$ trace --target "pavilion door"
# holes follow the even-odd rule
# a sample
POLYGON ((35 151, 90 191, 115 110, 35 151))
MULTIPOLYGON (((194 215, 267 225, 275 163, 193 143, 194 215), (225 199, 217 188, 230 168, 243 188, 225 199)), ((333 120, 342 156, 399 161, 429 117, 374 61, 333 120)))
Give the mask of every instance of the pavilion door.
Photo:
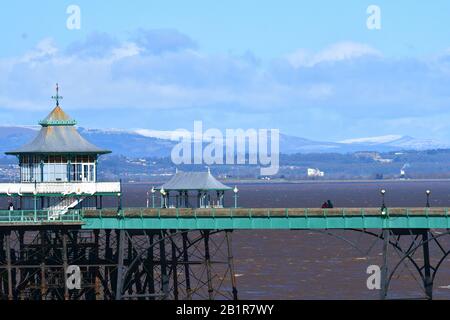
POLYGON ((90 181, 89 180, 90 175, 89 172, 89 165, 85 164, 83 165, 82 180, 84 182, 90 181))

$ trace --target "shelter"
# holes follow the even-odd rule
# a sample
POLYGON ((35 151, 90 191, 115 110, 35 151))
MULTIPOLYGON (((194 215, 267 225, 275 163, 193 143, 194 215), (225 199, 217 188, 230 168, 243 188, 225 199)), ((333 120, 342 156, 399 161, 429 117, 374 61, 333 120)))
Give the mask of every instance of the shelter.
POLYGON ((224 204, 224 197, 225 191, 233 189, 232 188, 223 184, 214 177, 208 168, 208 172, 187 172, 177 171, 173 177, 159 188, 161 195, 161 207, 190 208, 209 208, 214 207, 219 208, 223 208, 224 204))

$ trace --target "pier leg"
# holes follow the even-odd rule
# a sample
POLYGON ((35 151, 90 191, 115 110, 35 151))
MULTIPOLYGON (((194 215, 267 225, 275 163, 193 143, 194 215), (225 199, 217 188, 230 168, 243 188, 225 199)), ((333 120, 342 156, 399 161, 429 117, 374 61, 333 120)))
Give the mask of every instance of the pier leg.
MULTIPOLYGON (((94 282, 95 300, 99 300, 101 299, 101 295, 100 288, 101 290, 100 270, 100 266, 99 268, 98 266, 94 268, 94 278, 95 278, 94 282)), ((99 264, 99 247, 100 249, 99 242, 99 230, 94 230, 94 262, 95 264, 99 264)))
POLYGON ((162 231, 161 231, 159 241, 160 254, 161 270, 161 279, 163 295, 164 295, 164 299, 167 299, 169 294, 169 278, 167 272, 167 264, 165 246, 165 241, 164 236, 162 231))
POLYGON ((235 275, 234 260, 232 250, 232 231, 228 230, 225 233, 227 243, 228 263, 229 268, 232 287, 233 300, 238 300, 237 291, 236 277, 235 275))
POLYGON ((150 295, 151 300, 155 299, 151 296, 155 293, 154 271, 155 266, 154 257, 154 237, 155 235, 153 231, 148 235, 150 247, 147 249, 147 253, 148 267, 146 270, 147 274, 147 281, 148 291, 150 295))
POLYGON ((390 234, 390 230, 388 229, 383 229, 383 252, 382 250, 383 264, 381 270, 381 282, 380 299, 384 300, 387 296, 388 286, 388 251, 390 234))
POLYGON ((178 280, 177 263, 176 246, 173 237, 176 235, 172 235, 170 239, 171 239, 171 246, 172 252, 171 263, 173 279, 174 291, 174 300, 178 300, 178 280))
POLYGON ((6 255, 7 268, 8 288, 8 300, 12 300, 13 298, 12 270, 11 252, 10 233, 11 232, 7 232, 5 235, 6 255))
POLYGON ((186 231, 182 233, 183 249, 183 259, 185 275, 186 293, 187 297, 185 298, 188 300, 192 300, 191 291, 190 270, 189 266, 188 245, 188 235, 186 231))
MULTIPOLYGON (((7 289, 7 285, 4 284, 5 280, 3 274, 0 274, 0 299, 4 299, 2 298, 8 295, 6 293, 7 289)), ((5 260, 6 252, 5 254, 4 245, 4 233, 2 232, 0 232, 0 260, 3 261, 5 260)))
MULTIPOLYGON (((22 265, 25 259, 24 250, 25 245, 24 243, 24 239, 25 231, 21 230, 19 230, 19 248, 18 259, 22 265)), ((19 276, 19 283, 23 283, 25 280, 27 273, 26 269, 22 266, 18 268, 19 276)), ((24 299, 23 290, 20 290, 20 288, 18 288, 17 297, 17 299, 22 300, 24 299)))
MULTIPOLYGON (((128 254, 127 259, 129 265, 133 259, 133 245, 131 237, 131 235, 129 235, 128 240, 128 248, 127 252, 128 254)), ((128 293, 127 291, 128 296, 131 296, 133 293, 133 289, 131 285, 129 285, 128 288, 128 293)), ((131 274, 129 274, 128 277, 131 277, 131 274)), ((122 277, 125 279, 127 279, 127 277, 122 277)), ((131 273, 131 270, 129 270, 129 273, 131 273)), ((126 284, 126 281, 125 282, 126 284)))
POLYGON ((208 294, 209 300, 213 300, 213 291, 212 280, 211 267, 211 263, 209 245, 209 232, 207 229, 203 234, 204 241, 205 259, 205 264, 207 276, 208 294))
POLYGON ((67 283, 68 278, 67 275, 68 262, 67 251, 67 235, 66 231, 63 231, 62 238, 62 257, 63 263, 64 283, 64 300, 69 300, 69 293, 67 283))
POLYGON ((40 231, 41 241, 41 254, 40 275, 40 286, 41 300, 46 300, 46 293, 47 289, 46 282, 45 268, 46 250, 46 231, 40 231))
MULTIPOLYGON (((112 292, 113 288, 112 286, 110 274, 111 273, 111 269, 108 265, 103 267, 104 271, 104 294, 103 299, 106 300, 107 298, 107 294, 105 293, 109 293, 109 295, 112 299, 112 292)), ((104 229, 105 245, 105 249, 104 256, 106 261, 111 261, 112 259, 111 238, 111 230, 107 229, 105 231, 104 229)))
POLYGON ((120 229, 119 234, 117 246, 118 254, 117 273, 116 290, 116 294, 115 299, 117 300, 121 300, 122 298, 122 287, 124 266, 123 264, 124 260, 125 238, 125 231, 120 229))
POLYGON ((432 299, 433 288, 433 284, 431 274, 430 258, 429 251, 428 234, 429 230, 425 230, 422 235, 422 239, 423 245, 422 244, 424 263, 424 286, 425 290, 426 298, 430 300, 432 299))

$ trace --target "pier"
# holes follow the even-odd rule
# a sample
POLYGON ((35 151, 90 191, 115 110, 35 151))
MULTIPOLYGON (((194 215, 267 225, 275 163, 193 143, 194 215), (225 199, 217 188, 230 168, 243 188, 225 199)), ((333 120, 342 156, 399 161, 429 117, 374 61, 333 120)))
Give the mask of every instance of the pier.
POLYGON ((122 206, 122 181, 99 181, 98 176, 99 157, 111 151, 93 145, 79 134, 75 127, 76 121, 63 111, 59 104, 61 98, 57 84, 55 98, 56 106, 40 123, 41 129, 33 141, 7 153, 18 158, 20 183, 0 183, 0 196, 8 210, 0 210, 0 300, 88 300, 239 299, 239 292, 236 278, 232 245, 232 234, 241 230, 311 230, 327 234, 356 248, 360 245, 333 233, 336 230, 348 230, 367 235, 382 243, 382 255, 380 299, 388 298, 391 280, 405 261, 411 263, 420 279, 425 299, 433 299, 433 279, 450 252, 439 240, 450 234, 450 222, 448 208, 430 208, 428 190, 426 208, 389 208, 385 205, 383 188, 381 208, 239 208, 238 203, 238 188, 225 185, 214 177, 211 172, 182 172, 177 170, 168 182, 147 191, 147 208, 126 208, 122 206), (233 193, 234 208, 224 208, 226 194, 233 193), (103 206, 105 196, 117 206, 108 208, 103 206), (390 261, 388 253, 392 250, 398 253, 397 261, 390 261))
POLYGON ((388 298, 389 284, 403 262, 411 262, 423 283, 424 299, 432 299, 434 277, 450 252, 450 248, 444 248, 439 239, 450 234, 449 210, 445 208, 346 208, 320 209, 292 208, 121 208, 70 210, 63 215, 56 215, 48 210, 10 210, 0 211, 0 299, 98 299, 102 300, 133 299, 238 299, 238 286, 235 275, 232 248, 232 233, 241 230, 273 229, 302 230, 313 230, 333 236, 333 230, 349 230, 366 234, 377 239, 383 243, 382 283, 379 298, 388 298), (71 275, 67 273, 67 268, 74 265, 80 268, 81 287, 69 289, 67 285, 71 275), (397 261, 389 261, 388 253, 392 249, 399 253, 397 261), (430 256, 430 246, 435 246, 439 255, 435 258, 430 256))

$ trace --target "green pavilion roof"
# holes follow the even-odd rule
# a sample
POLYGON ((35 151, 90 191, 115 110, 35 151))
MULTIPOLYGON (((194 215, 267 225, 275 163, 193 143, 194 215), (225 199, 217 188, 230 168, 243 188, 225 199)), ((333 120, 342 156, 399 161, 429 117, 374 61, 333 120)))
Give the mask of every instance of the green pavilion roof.
POLYGON ((47 117, 39 122, 40 125, 44 127, 49 126, 56 126, 60 125, 67 126, 72 126, 76 124, 76 121, 72 119, 57 105, 47 117))
POLYGON ((110 151, 99 148, 89 142, 80 135, 75 126, 76 121, 72 119, 63 111, 59 105, 59 101, 62 97, 58 96, 58 90, 55 98, 57 103, 55 108, 50 112, 46 118, 39 122, 42 127, 36 138, 34 140, 27 144, 14 150, 5 153, 9 155, 30 154, 104 154, 112 152, 110 151))

